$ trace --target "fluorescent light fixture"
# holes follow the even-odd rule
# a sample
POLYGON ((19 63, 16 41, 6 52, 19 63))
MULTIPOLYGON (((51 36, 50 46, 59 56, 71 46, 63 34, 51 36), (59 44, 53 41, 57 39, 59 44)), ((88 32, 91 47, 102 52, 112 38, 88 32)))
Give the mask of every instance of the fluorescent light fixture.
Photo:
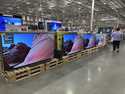
POLYGON ((48 1, 49 9, 51 9, 56 6, 55 3, 56 2, 51 2, 53 1, 49 2, 48 1))
POLYGON ((104 21, 115 20, 119 20, 117 18, 113 17, 105 17, 99 20, 104 21))

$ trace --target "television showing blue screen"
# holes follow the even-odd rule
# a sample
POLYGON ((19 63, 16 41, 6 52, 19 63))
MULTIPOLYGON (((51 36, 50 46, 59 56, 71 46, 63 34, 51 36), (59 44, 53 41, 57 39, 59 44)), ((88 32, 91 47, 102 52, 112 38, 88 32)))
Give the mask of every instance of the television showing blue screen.
POLYGON ((99 46, 107 44, 106 43, 106 39, 107 35, 105 34, 96 34, 96 45, 99 46))
POLYGON ((16 25, 17 26, 22 25, 22 19, 18 18, 14 18, 5 16, 0 16, 0 31, 5 31, 6 29, 6 25, 16 25))
POLYGON ((0 19, 4 20, 3 21, 3 23, 13 25, 22 25, 22 19, 18 18, 14 18, 5 16, 0 16, 0 19))
POLYGON ((54 34, 33 33, 9 33, 7 34, 3 34, 1 35, 2 39, 3 58, 4 68, 5 70, 9 70, 13 69, 18 68, 29 65, 34 64, 40 61, 51 59, 54 57, 54 34))
POLYGON ((0 31, 5 31, 6 27, 5 29, 5 22, 3 18, 1 16, 0 18, 0 31))
POLYGON ((94 35, 95 34, 91 34, 87 33, 88 34, 83 34, 82 37, 84 40, 83 44, 85 48, 90 48, 96 46, 96 39, 94 35))
POLYGON ((47 23, 48 32, 49 31, 51 31, 56 32, 60 27, 61 29, 62 23, 61 22, 55 21, 51 21, 47 23))
POLYGON ((83 38, 82 40, 81 36, 77 35, 76 33, 73 33, 69 34, 64 34, 63 39, 63 46, 64 54, 67 54, 65 55, 72 53, 77 52, 81 50, 83 46, 82 44, 83 42, 83 38))

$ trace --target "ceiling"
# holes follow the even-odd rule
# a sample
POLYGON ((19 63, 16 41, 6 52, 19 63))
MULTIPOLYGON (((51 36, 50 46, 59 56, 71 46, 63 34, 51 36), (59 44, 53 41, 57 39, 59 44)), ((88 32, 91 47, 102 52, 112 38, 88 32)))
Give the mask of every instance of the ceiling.
MULTIPOLYGON (((87 21, 89 24, 90 20, 91 10, 91 6, 92 0, 0 0, 0 13, 14 15, 12 14, 29 15, 43 17, 55 17, 66 22, 68 22, 72 21, 75 23, 79 24, 83 23, 84 25, 87 21)), ((106 17, 111 19, 112 18, 120 18, 121 20, 125 20, 125 0, 95 0, 95 18, 94 22, 95 21, 106 18, 106 17)))

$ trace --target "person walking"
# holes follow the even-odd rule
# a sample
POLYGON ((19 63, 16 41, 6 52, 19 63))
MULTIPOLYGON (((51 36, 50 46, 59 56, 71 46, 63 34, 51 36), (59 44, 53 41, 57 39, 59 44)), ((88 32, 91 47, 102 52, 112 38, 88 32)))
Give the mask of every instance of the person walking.
POLYGON ((116 52, 114 51, 119 52, 120 44, 121 39, 122 41, 122 33, 120 32, 120 28, 118 28, 114 31, 113 31, 111 35, 112 39, 113 48, 113 52, 116 52))

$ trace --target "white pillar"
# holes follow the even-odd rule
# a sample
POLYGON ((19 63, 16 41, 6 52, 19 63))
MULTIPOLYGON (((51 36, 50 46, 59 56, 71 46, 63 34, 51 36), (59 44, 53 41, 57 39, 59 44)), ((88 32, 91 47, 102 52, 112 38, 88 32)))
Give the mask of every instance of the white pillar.
POLYGON ((92 5, 91 16, 90 29, 92 32, 93 30, 93 26, 94 16, 94 12, 95 0, 92 0, 92 5))

